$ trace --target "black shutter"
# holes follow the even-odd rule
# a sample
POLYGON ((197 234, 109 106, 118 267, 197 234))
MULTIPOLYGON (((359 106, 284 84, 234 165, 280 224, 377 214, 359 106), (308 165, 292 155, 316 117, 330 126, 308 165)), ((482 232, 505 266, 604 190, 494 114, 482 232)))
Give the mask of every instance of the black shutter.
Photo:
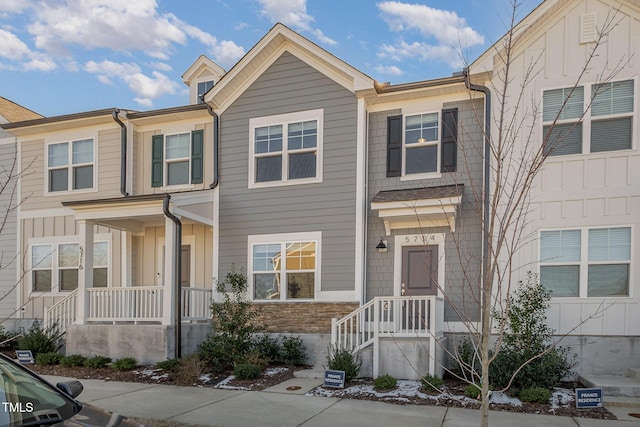
POLYGON ((152 164, 151 168, 152 178, 152 187, 163 187, 163 143, 164 139, 163 135, 153 135, 152 138, 152 164))
POLYGON ((402 116, 395 116, 387 118, 387 177, 396 177, 401 176, 402 166, 402 116))
POLYGON ((203 142, 204 130, 197 130, 191 132, 191 184, 203 183, 203 142))
POLYGON ((441 138, 442 157, 441 162, 441 172, 456 172, 457 156, 457 123, 458 111, 457 107, 452 109, 446 109, 442 111, 442 119, 441 123, 442 127, 441 138))

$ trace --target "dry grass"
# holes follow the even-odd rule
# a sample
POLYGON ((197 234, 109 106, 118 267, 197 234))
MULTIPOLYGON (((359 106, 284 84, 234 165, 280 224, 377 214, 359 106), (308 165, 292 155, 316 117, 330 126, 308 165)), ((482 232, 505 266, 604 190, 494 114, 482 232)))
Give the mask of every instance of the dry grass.
POLYGON ((163 420, 144 418, 139 418, 131 418, 138 422, 145 425, 149 427, 211 427, 206 425, 196 424, 191 424, 170 420, 163 420))

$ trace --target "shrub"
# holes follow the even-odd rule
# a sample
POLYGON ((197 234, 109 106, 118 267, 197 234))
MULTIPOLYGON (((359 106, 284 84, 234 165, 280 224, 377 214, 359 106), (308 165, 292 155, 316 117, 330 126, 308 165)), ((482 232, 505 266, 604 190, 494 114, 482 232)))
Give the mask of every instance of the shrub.
POLYGON ((65 332, 60 332, 57 323, 47 328, 42 328, 39 321, 34 321, 28 332, 24 333, 22 337, 19 338, 17 348, 21 350, 31 350, 34 356, 41 353, 48 353, 57 352, 62 345, 61 340, 65 332))
POLYGON ((280 361, 281 357, 281 343, 278 337, 274 338, 267 334, 260 334, 252 337, 252 352, 258 355, 266 361, 269 362, 276 361, 280 361))
POLYGON ((519 395, 520 400, 524 402, 537 403, 549 403, 550 399, 552 398, 552 394, 550 390, 542 387, 530 387, 522 390, 519 395))
POLYGON ((180 360, 178 359, 166 359, 168 360, 158 362, 156 363, 156 367, 168 372, 175 372, 178 368, 180 365, 180 360))
POLYGON ((282 338, 282 361, 286 363, 295 365, 296 366, 300 366, 306 364, 307 359, 306 356, 306 348, 301 338, 299 337, 287 336, 282 338))
POLYGON ((198 352, 201 359, 217 370, 231 369, 235 363, 243 363, 247 355, 252 349, 252 338, 258 330, 253 322, 258 313, 247 296, 247 278, 242 270, 238 271, 233 268, 224 281, 217 283, 217 291, 223 295, 223 301, 219 303, 214 302, 211 306, 213 331, 208 335, 207 340, 200 344, 198 352))
POLYGON ((263 369, 260 366, 252 364, 237 364, 234 369, 234 374, 237 379, 243 380, 254 379, 259 377, 263 369))
POLYGON ((480 362, 477 353, 468 338, 464 338, 461 343, 457 347, 453 360, 453 365, 451 372, 457 377, 462 379, 471 380, 479 377, 478 368, 480 366, 480 362))
POLYGON ((575 362, 569 360, 569 348, 555 347, 552 342, 553 330, 546 324, 546 313, 549 307, 550 293, 539 283, 537 275, 529 272, 526 279, 513 294, 507 297, 508 312, 493 312, 499 326, 505 329, 502 346, 495 351, 499 352, 490 366, 489 375, 493 384, 500 388, 508 386, 513 376, 512 386, 518 389, 541 387, 549 389, 557 385, 563 377, 570 375, 575 362), (514 377, 514 372, 520 370, 514 377))
POLYGON ((394 389, 397 387, 397 379, 390 375, 386 374, 376 378, 374 381, 374 388, 378 391, 386 391, 394 389))
POLYGON ((2 326, 0 326, 0 348, 7 350, 15 350, 18 345, 18 339, 19 333, 14 331, 8 331, 2 326))
POLYGON ((137 362, 135 358, 129 357, 123 357, 125 358, 117 359, 114 363, 114 368, 119 371, 125 371, 134 369, 137 365, 137 362))
POLYGON ((60 361, 60 365, 63 367, 73 367, 84 366, 84 364, 87 359, 87 358, 81 355, 77 354, 62 357, 60 361))
POLYGON ((344 348, 332 347, 329 349, 328 362, 328 368, 332 370, 345 371, 345 381, 350 381, 358 377, 361 365, 361 361, 358 352, 354 355, 351 350, 344 348))
POLYGON ((40 353, 35 356, 35 361, 36 365, 42 366, 46 366, 55 365, 59 364, 63 356, 61 354, 54 352, 47 353, 40 353))
POLYGON ((421 378, 421 382, 423 390, 440 392, 440 388, 444 385, 443 379, 438 377, 427 374, 421 378))
POLYGON ((478 399, 481 393, 481 388, 474 384, 470 384, 465 387, 464 391, 464 395, 467 397, 474 399, 478 399))
POLYGON ((94 356, 85 360, 84 365, 85 366, 93 369, 97 369, 106 367, 113 360, 109 357, 101 356, 97 355, 99 356, 94 356))
POLYGON ((193 354, 180 359, 174 375, 176 385, 180 385, 187 386, 195 384, 198 380, 205 372, 204 362, 200 360, 199 356, 197 354, 193 354))

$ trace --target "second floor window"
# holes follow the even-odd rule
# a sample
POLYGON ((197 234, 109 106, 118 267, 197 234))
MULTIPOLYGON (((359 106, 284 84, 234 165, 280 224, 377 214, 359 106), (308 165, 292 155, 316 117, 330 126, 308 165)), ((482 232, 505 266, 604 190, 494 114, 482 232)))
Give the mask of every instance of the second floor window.
POLYGON ((152 140, 152 187, 158 187, 203 183, 203 164, 204 132, 200 130, 190 132, 170 135, 153 135, 152 140))
POLYGON ((94 143, 93 139, 85 139, 68 142, 55 143, 47 145, 47 162, 48 184, 48 191, 51 192, 86 189, 90 189, 94 187, 94 143))
POLYGON ((212 80, 210 81, 198 82, 197 85, 197 103, 199 104, 204 103, 203 96, 213 87, 214 83, 212 80))
POLYGON ((251 165, 249 173, 250 177, 249 186, 256 187, 321 181, 322 123, 322 110, 308 111, 250 120, 251 137, 250 146, 251 165))
POLYGON ((634 80, 623 81, 547 90, 543 94, 543 137, 547 154, 553 156, 623 150, 632 148, 632 134, 634 110, 634 80))

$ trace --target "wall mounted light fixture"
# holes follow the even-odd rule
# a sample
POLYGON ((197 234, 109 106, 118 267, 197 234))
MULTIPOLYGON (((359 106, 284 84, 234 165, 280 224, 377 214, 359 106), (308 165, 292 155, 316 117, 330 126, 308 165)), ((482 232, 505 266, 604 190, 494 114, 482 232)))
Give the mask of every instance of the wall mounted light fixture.
POLYGON ((382 253, 383 252, 387 252, 387 241, 381 238, 379 242, 376 247, 377 251, 382 253))

